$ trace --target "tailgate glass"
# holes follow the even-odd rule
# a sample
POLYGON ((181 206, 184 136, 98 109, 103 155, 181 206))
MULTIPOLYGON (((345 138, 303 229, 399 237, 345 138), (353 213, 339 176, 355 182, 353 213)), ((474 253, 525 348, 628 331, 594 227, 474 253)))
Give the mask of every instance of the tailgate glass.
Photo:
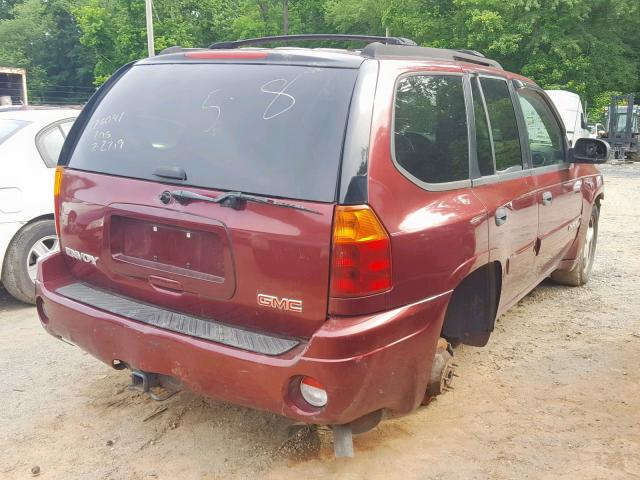
POLYGON ((358 70, 352 69, 283 65, 211 64, 154 64, 134 66, 116 83, 97 107, 81 135, 69 163, 72 168, 127 177, 162 181, 152 173, 159 167, 174 166, 182 167, 186 173, 185 185, 331 203, 335 198, 340 158, 350 101, 358 70))

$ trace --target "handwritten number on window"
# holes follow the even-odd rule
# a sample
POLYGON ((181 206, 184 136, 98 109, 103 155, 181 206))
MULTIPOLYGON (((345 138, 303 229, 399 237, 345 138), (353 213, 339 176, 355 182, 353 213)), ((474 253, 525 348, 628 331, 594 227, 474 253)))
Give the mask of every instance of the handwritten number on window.
POLYGON ((263 115, 263 119, 266 120, 272 119, 290 110, 295 105, 296 101, 293 96, 285 92, 297 79, 297 77, 289 82, 285 79, 276 79, 263 84, 261 88, 260 87, 261 92, 275 95, 264 111, 263 115))
POLYGON ((212 111, 214 117, 211 126, 205 130, 205 133, 213 132, 216 128, 218 124, 221 119, 222 115, 221 107, 217 103, 219 102, 214 99, 216 93, 221 91, 219 88, 208 93, 207 97, 206 97, 201 106, 202 111, 212 111))

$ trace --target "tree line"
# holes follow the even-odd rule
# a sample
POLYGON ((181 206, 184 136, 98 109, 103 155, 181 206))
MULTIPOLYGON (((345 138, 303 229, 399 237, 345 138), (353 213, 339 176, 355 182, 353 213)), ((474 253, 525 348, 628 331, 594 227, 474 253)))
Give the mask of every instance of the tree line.
MULTIPOLYGON (((577 92, 587 102, 591 117, 595 119, 613 92, 623 93, 640 92, 640 2, 635 0, 230 0, 155 0, 153 11, 156 51, 175 45, 201 47, 216 41, 269 35, 307 33, 350 33, 403 36, 426 46, 477 50, 501 62, 506 69, 524 74, 546 88, 559 88, 577 92)), ((147 56, 144 0, 0 0, 0 66, 27 67, 31 97, 54 103, 78 103, 83 101, 123 63, 147 56)))

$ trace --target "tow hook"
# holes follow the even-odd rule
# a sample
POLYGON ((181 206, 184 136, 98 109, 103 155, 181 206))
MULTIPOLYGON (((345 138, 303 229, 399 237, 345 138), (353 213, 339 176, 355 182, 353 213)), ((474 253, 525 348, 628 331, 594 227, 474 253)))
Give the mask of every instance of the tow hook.
POLYGON ((162 401, 166 400, 182 390, 181 384, 177 380, 170 376, 137 370, 132 370, 131 377, 132 382, 128 389, 137 390, 148 394, 154 401, 162 401))
POLYGON ((447 391, 453 390, 452 384, 454 377, 457 376, 454 370, 456 365, 453 362, 453 350, 447 339, 439 338, 436 351, 432 366, 430 377, 422 404, 426 405, 435 397, 447 391))

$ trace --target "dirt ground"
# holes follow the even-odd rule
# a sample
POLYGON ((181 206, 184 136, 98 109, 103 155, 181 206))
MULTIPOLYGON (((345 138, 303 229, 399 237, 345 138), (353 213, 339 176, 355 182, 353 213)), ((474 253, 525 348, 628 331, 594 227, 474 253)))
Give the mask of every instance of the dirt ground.
POLYGON ((276 415, 237 407, 183 392, 160 404, 127 389, 128 373, 112 370, 75 347, 53 339, 40 328, 34 308, 22 306, 0 293, 0 480, 32 478, 31 468, 39 467, 39 479, 221 479, 234 478, 301 479, 525 479, 617 479, 640 478, 640 182, 640 164, 605 166, 606 196, 602 211, 596 261, 590 284, 579 289, 543 283, 497 322, 496 330, 486 348, 459 347, 456 352, 459 376, 453 390, 409 416, 387 420, 374 430, 355 439, 356 456, 352 459, 334 459, 329 430, 306 429, 287 442, 288 421, 276 415))

